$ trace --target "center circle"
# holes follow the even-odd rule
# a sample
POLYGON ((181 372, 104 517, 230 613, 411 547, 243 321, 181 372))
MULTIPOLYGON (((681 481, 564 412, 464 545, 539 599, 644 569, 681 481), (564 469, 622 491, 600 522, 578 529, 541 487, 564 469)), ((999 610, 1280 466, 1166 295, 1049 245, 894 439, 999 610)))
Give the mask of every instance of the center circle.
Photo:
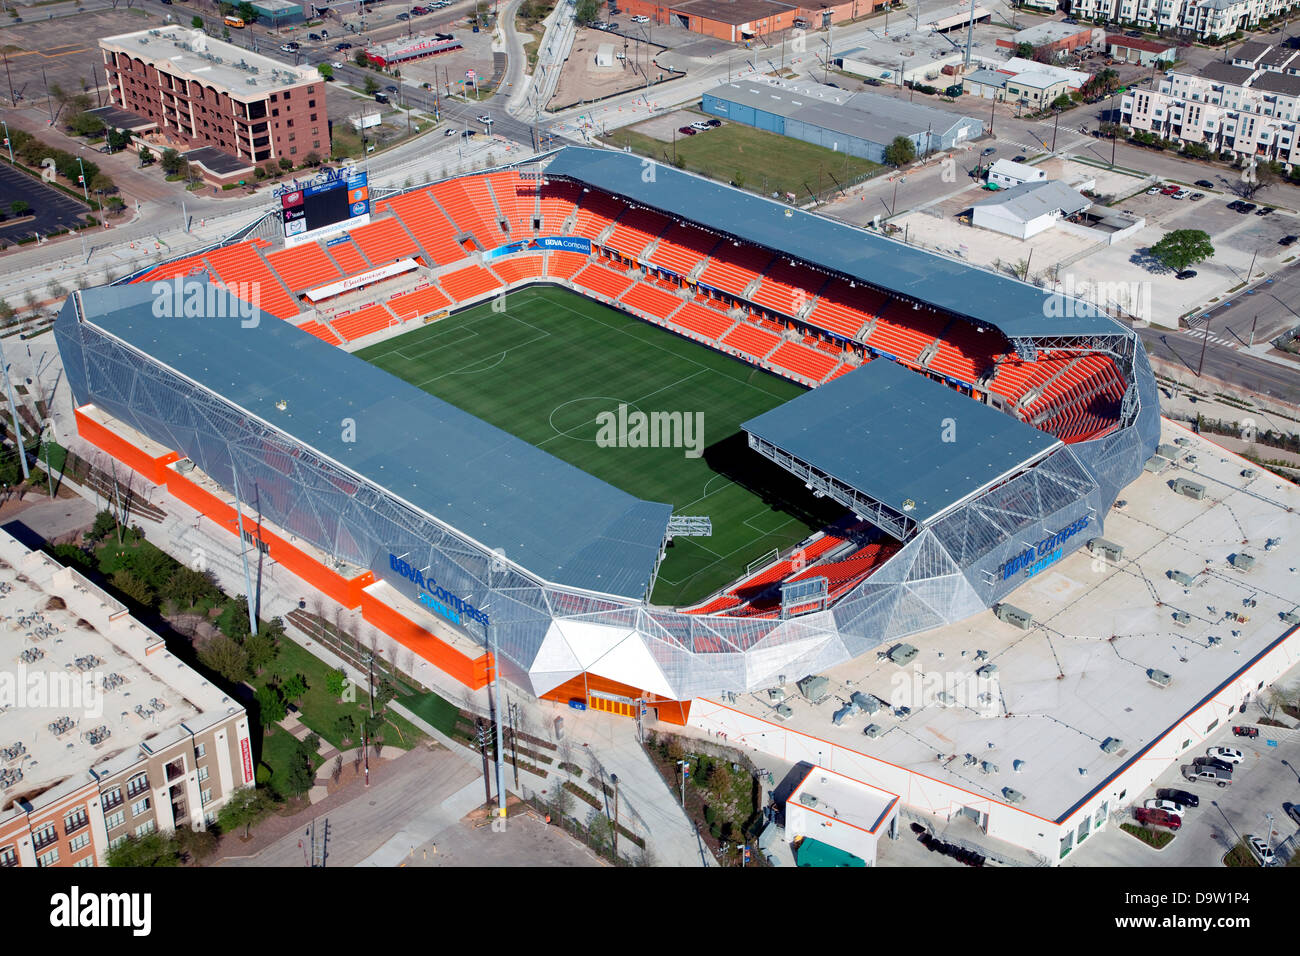
POLYGON ((620 405, 625 405, 627 414, 640 409, 634 402, 607 396, 587 396, 566 401, 555 407, 549 417, 549 424, 558 435, 575 440, 595 443, 600 427, 598 416, 604 413, 618 417, 620 405))

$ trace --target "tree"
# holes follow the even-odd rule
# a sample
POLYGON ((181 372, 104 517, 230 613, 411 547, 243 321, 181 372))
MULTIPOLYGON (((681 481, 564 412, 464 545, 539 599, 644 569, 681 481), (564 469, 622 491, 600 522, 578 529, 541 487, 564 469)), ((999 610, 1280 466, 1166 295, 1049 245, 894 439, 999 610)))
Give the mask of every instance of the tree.
POLYGON ((318 74, 324 79, 328 81, 333 79, 334 71, 332 66, 328 63, 319 63, 317 66, 318 74))
POLYGON ((128 569, 121 569, 112 574, 110 580, 116 590, 142 607, 151 607, 154 599, 154 593, 141 578, 128 569))
POLYGON ((379 85, 373 76, 366 76, 364 84, 364 90, 367 95, 372 95, 379 90, 379 85))
POLYGON ((915 145, 910 138, 899 134, 886 148, 884 155, 885 162, 896 167, 900 167, 915 160, 916 154, 915 145))
POLYGON ((304 742, 300 742, 293 752, 288 773, 286 777, 286 787, 290 795, 299 796, 310 790, 314 783, 314 772, 312 756, 312 751, 307 748, 304 742))
POLYGON ((10 205, 10 211, 16 216, 23 216, 29 213, 31 209, 30 204, 24 200, 14 200, 10 205))
POLYGON ((257 633, 247 636, 243 642, 243 646, 248 656, 248 666, 254 674, 259 673, 273 662, 279 653, 279 645, 274 635, 264 628, 257 633))
POLYGON ((102 119, 88 112, 80 111, 71 115, 67 121, 66 126, 70 133, 77 136, 93 136, 104 130, 105 125, 102 119))
POLYGON ((301 674, 295 673, 282 682, 280 691, 286 702, 295 703, 299 701, 306 692, 308 688, 307 682, 301 674))
POLYGON ((210 830, 195 830, 187 825, 176 829, 173 839, 179 855, 184 862, 199 862, 211 855, 216 849, 218 842, 217 835, 210 830))
POLYGON ((110 867, 174 867, 180 865, 180 851, 175 839, 153 832, 140 837, 131 834, 120 844, 108 851, 105 857, 106 865, 110 867))
POLYGON ((155 160, 154 154, 146 146, 142 145, 139 147, 138 156, 140 161, 141 167, 146 167, 152 164, 155 160))
POLYGON ((250 829, 273 809, 274 803, 269 794, 261 788, 245 787, 235 791, 220 812, 218 819, 218 827, 224 832, 232 832, 240 827, 244 827, 244 839, 248 838, 250 829))
POLYGON ((1016 45, 1016 56, 1025 59, 1033 59, 1035 51, 1033 44, 1028 42, 1022 42, 1016 45))
POLYGON ((281 693, 274 688, 267 686, 258 689, 255 696, 260 713, 261 723, 265 727, 278 723, 287 717, 287 709, 285 700, 281 693))
POLYGON ((164 173, 168 175, 175 175, 182 172, 186 162, 175 149, 167 148, 162 153, 159 162, 164 173))
POLYGON ((353 55, 353 62, 360 68, 364 68, 368 67, 369 63, 368 57, 363 49, 358 49, 353 55))
POLYGON ((246 2, 240 2, 236 8, 237 14, 247 24, 251 24, 257 22, 259 15, 257 11, 250 3, 246 2))
POLYGON ((201 30, 205 28, 205 23, 203 17, 196 15, 191 20, 192 28, 201 30))
POLYGON ((281 170, 287 172, 293 169, 293 160, 286 156, 279 157, 278 163, 281 170))
POLYGON ((350 742, 356 738, 356 722, 354 717, 349 714, 342 714, 336 719, 335 728, 336 735, 344 742, 350 742))
POLYGON ((116 519, 112 512, 106 509, 97 513, 92 527, 85 535, 86 540, 92 543, 96 543, 102 540, 115 530, 117 523, 116 519))
POLYGON ((248 655, 238 642, 223 634, 219 634, 204 642, 199 648, 198 655, 201 662, 211 670, 233 683, 243 682, 249 675, 248 655))
POLYGON ((211 571, 199 571, 183 565, 177 565, 161 592, 164 597, 175 602, 182 609, 192 608, 204 600, 216 598, 220 593, 211 571))
POLYGON ((1202 230, 1182 229, 1166 233, 1157 243, 1150 247, 1150 254, 1168 268, 1178 271, 1183 271, 1198 262, 1211 258, 1215 253, 1208 234, 1202 230))
POLYGON ((327 689, 331 697, 337 700, 341 698, 347 685, 347 677, 345 672, 341 669, 331 670, 327 675, 327 689))
POLYGON ((1277 174, 1269 164, 1258 164, 1252 168, 1248 166, 1243 170, 1241 179, 1236 191, 1242 196, 1248 199, 1253 197, 1260 189, 1271 185, 1277 181, 1277 174))
POLYGON ((312 168, 319 167, 323 161, 321 156, 315 152, 309 152, 303 161, 304 165, 312 168))

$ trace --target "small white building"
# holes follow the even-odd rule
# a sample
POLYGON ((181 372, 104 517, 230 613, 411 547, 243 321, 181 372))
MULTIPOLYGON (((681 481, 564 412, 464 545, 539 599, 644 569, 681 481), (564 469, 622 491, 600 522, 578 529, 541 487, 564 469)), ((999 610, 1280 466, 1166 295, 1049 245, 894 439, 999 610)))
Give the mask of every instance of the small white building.
POLYGON ((881 836, 889 836, 896 828, 899 799, 897 795, 816 765, 808 773, 787 799, 785 810, 785 837, 793 843, 808 838, 858 857, 868 866, 875 865, 877 844, 881 836))
POLYGON ((989 170, 987 181, 1003 189, 1010 189, 1027 182, 1038 182, 1046 180, 1046 172, 1041 168, 1005 159, 998 159, 989 170))
POLYGON ((1027 239, 1053 226, 1058 220, 1084 212, 1092 203, 1075 190, 1057 181, 1025 182, 973 206, 973 224, 1021 239, 1027 239))
POLYGON ((599 68, 612 68, 616 65, 615 50, 614 44, 610 43, 603 43, 598 46, 596 57, 596 66, 599 68))

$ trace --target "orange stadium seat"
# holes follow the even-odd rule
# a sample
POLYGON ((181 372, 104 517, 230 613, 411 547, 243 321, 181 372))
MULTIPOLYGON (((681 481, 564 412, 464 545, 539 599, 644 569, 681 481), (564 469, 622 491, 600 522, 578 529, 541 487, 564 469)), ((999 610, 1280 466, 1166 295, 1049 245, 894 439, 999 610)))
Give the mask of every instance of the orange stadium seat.
POLYGON ((751 246, 723 241, 714 249, 704 270, 700 277, 700 281, 710 286, 742 297, 747 286, 763 272, 773 258, 772 252, 751 246))
POLYGON ((318 242, 312 241, 266 254, 267 262, 293 292, 299 292, 324 285, 341 278, 342 273, 318 242))
POLYGON ((333 318, 329 324, 346 340, 350 342, 367 335, 398 324, 396 317, 380 302, 347 314, 333 318))
POLYGON ((498 260, 492 263, 493 270, 508 284, 536 278, 542 276, 542 255, 520 255, 498 260))
POLYGON ((582 194, 581 202, 572 234, 595 240, 603 230, 613 222, 627 207, 622 200, 607 194, 590 191, 582 194))
POLYGON ((377 265, 385 264, 415 254, 416 245, 398 220, 390 217, 376 220, 351 231, 352 239, 371 263, 377 265))
POLYGON ((403 320, 429 315, 445 309, 452 303, 438 287, 430 285, 392 298, 387 303, 392 312, 403 320))
POLYGON ((734 324, 734 320, 693 302, 688 302, 673 317, 673 323, 681 327, 711 340, 716 340, 721 336, 734 324))
POLYGON ((633 284, 633 280, 627 275, 593 263, 574 276, 572 281, 576 284, 611 299, 615 299, 633 284))
POLYGON ((541 202, 543 222, 543 233, 550 235, 559 235, 565 221, 573 211, 581 196, 581 187, 569 181, 557 180, 544 183, 541 188, 541 202))
POLYGON ((557 251, 551 251, 546 258, 546 275, 551 277, 571 279, 589 263, 590 259, 587 255, 580 253, 557 251))
POLYGON ((502 288, 500 281, 488 270, 478 265, 473 265, 441 275, 438 281, 442 288, 458 303, 466 301, 502 288))
POLYGON ((359 274, 369 270, 374 267, 363 258, 362 254, 356 245, 350 240, 326 247, 328 252, 342 269, 343 275, 347 276, 359 274))
POLYGON ((433 265, 444 265, 467 257, 465 251, 455 240, 456 228, 437 207, 427 191, 422 190, 395 196, 378 204, 377 211, 390 210, 401 219, 420 244, 433 259, 433 265))
POLYGON ((829 374, 838 363, 837 359, 822 352, 794 342, 785 342, 767 359, 774 365, 788 370, 804 378, 819 382, 829 374))
POLYGON ((688 276, 720 242, 718 236, 698 228, 680 223, 675 223, 665 232, 649 261, 682 276, 688 276))
POLYGON ((666 319, 671 312, 682 304, 683 300, 677 296, 658 287, 644 283, 637 283, 621 298, 620 303, 657 318, 666 319))
POLYGON ((780 337, 770 332, 742 323, 722 339, 723 344, 755 358, 761 358, 774 349, 781 341, 780 337))
POLYGON ((665 230, 670 221, 666 217, 645 209, 629 208, 620 218, 613 231, 604 244, 632 258, 640 258, 646 246, 665 230))
POLYGON ((325 325, 314 320, 310 320, 296 327, 315 336, 332 345, 336 346, 341 344, 341 340, 325 325))
POLYGON ((270 245, 263 240, 252 240, 208 252, 205 257, 221 281, 228 286, 243 283, 254 283, 260 297, 259 307, 280 318, 287 318, 300 312, 299 304, 285 292, 282 285, 257 252, 258 247, 270 245))

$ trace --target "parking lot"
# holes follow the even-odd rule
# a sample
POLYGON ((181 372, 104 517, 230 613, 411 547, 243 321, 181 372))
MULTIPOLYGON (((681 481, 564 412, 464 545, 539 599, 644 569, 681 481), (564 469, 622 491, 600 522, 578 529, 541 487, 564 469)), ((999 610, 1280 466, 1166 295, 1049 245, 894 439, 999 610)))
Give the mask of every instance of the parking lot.
MULTIPOLYGON (((1142 793, 1128 796, 1134 806, 1140 806, 1162 787, 1188 791, 1199 797, 1200 806, 1185 810, 1181 827, 1166 848, 1156 851, 1113 825, 1096 834, 1067 858, 1069 866, 1142 866, 1185 867, 1222 865, 1223 856, 1247 833, 1267 839, 1267 813, 1272 813, 1273 843, 1275 850, 1285 843, 1288 851, 1294 848, 1298 829, 1296 822, 1284 813, 1283 803, 1300 803, 1300 730, 1262 726, 1252 722, 1262 716, 1253 702, 1245 715, 1237 715, 1202 746, 1189 749, 1185 756, 1158 778, 1154 785, 1142 793), (1225 747, 1240 750, 1244 758, 1235 768, 1231 785, 1221 789, 1213 783, 1185 781, 1179 768, 1204 754, 1209 747, 1225 747), (1233 736, 1231 726, 1244 724, 1259 729, 1259 737, 1250 739, 1233 736)), ((1120 815, 1132 821, 1131 809, 1124 809, 1120 815)))

